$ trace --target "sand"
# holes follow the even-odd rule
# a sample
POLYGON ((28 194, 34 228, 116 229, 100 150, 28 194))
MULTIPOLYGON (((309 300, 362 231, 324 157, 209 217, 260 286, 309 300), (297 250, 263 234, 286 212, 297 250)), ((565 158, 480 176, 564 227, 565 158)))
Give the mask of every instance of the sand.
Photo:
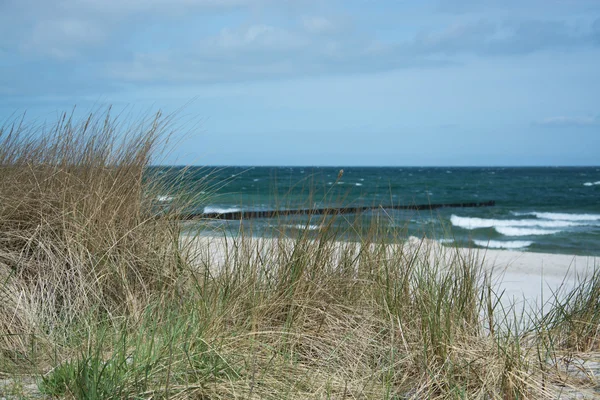
MULTIPOLYGON (((434 252, 438 255, 430 258, 439 261, 439 254, 445 254, 447 258, 456 255, 457 251, 466 257, 472 258, 482 265, 491 275, 494 289, 498 294, 502 293, 502 304, 507 305, 512 304, 521 305, 525 303, 538 309, 558 295, 573 288, 596 267, 600 267, 600 257, 539 253, 508 250, 456 248, 446 247, 437 242, 430 240, 424 240, 421 244, 421 239, 411 237, 406 245, 414 248, 420 245, 422 250, 434 252)), ((181 238, 184 243, 192 240, 194 252, 198 253, 198 259, 206 260, 210 256, 210 264, 214 266, 222 264, 225 259, 225 254, 227 246, 231 249, 234 241, 230 237, 226 240, 222 237, 189 237, 185 236, 181 238)), ((268 249, 275 243, 275 239, 252 238, 253 243, 251 247, 268 249)), ((286 245, 293 245, 293 239, 286 240, 286 245)))
MULTIPOLYGON (((478 260, 482 263, 486 270, 491 271, 497 293, 503 293, 503 299, 505 304, 512 302, 516 304, 526 303, 540 310, 540 306, 546 309, 550 300, 554 300, 555 294, 559 296, 572 289, 596 267, 600 265, 600 259, 589 256, 582 256, 488 249, 478 249, 476 253, 478 260)), ((467 248, 462 251, 469 251, 467 248)))
MULTIPOLYGON (((434 251, 442 253, 441 248, 451 252, 457 251, 461 253, 467 258, 472 259, 482 266, 492 276, 493 288, 497 294, 502 294, 502 302, 505 306, 512 305, 521 306, 526 305, 530 309, 541 311, 547 309, 551 301, 571 290, 593 271, 595 267, 600 267, 600 259, 592 256, 582 256, 493 249, 471 248, 458 248, 446 247, 437 242, 427 239, 427 245, 434 251)), ((413 246, 421 240, 412 236, 409 241, 413 246)))

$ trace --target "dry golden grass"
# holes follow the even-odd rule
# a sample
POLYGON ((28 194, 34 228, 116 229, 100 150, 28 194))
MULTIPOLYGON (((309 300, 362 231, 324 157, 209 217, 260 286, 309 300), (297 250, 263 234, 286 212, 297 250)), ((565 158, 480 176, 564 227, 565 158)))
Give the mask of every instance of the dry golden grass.
POLYGON ((308 398, 407 399, 520 399, 574 396, 571 385, 581 394, 597 385, 594 377, 565 371, 565 364, 596 348, 598 334, 596 314, 600 276, 594 275, 564 302, 559 302, 547 316, 532 316, 527 329, 497 307, 499 299, 487 283, 488 279, 476 258, 455 249, 430 248, 427 239, 413 244, 400 237, 392 245, 379 240, 377 225, 357 243, 341 243, 344 232, 335 231, 329 215, 316 223, 324 227, 316 238, 303 235, 258 239, 242 233, 232 238, 182 238, 174 209, 158 212, 152 200, 165 189, 147 173, 151 158, 163 145, 170 120, 159 115, 129 127, 105 114, 77 121, 65 115, 51 130, 19 123, 3 127, 0 135, 0 374, 36 376, 41 392, 54 397, 98 399, 102 398, 303 399, 308 398))
POLYGON ((48 130, 22 123, 4 127, 0 131, 0 276, 4 284, 0 292, 0 300, 4 306, 0 310, 0 349, 3 354, 24 354, 32 336, 69 335, 68 330, 92 313, 137 316, 151 297, 168 292, 177 279, 175 272, 174 245, 177 235, 177 226, 167 218, 157 219, 152 215, 150 203, 152 194, 143 178, 153 150, 161 144, 168 119, 158 115, 124 132, 117 132, 119 122, 108 114, 100 116, 92 115, 78 123, 65 114, 55 126, 48 130))

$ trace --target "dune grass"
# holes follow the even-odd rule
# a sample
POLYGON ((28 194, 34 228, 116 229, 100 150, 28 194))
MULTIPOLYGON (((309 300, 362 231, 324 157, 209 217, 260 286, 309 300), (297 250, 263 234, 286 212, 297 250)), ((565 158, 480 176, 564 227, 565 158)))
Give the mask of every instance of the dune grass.
MULTIPOLYGON (((22 376, 35 378, 38 388, 31 396, 92 399, 114 398, 289 399, 321 398, 408 399, 502 399, 567 398, 594 392, 594 376, 570 373, 564 365, 592 356, 598 349, 598 303, 600 275, 595 272, 572 292, 555 300, 548 314, 530 312, 528 324, 519 323, 517 315, 502 306, 489 277, 472 252, 433 245, 430 240, 382 240, 378 223, 353 244, 338 240, 345 235, 332 225, 335 216, 319 216, 309 223, 321 226, 318 234, 276 235, 272 238, 257 238, 245 231, 216 238, 185 236, 175 214, 184 204, 157 212, 156 197, 166 191, 159 180, 147 175, 147 168, 167 139, 170 119, 159 115, 127 126, 106 113, 78 120, 66 115, 50 128, 17 123, 3 126, 0 136, 0 374, 15 382, 22 376)), ((8 393, 0 385, 0 396, 8 393)))

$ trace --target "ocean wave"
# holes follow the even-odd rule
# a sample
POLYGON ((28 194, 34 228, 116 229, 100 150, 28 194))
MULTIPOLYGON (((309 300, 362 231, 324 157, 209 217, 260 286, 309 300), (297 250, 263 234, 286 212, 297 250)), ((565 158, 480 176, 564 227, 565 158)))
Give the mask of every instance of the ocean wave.
POLYGON ((355 183, 355 186, 362 186, 362 183, 355 183))
POLYGON ((556 221, 586 222, 589 221, 600 221, 600 214, 576 214, 564 213, 542 212, 529 212, 527 213, 512 213, 515 215, 522 216, 527 215, 534 216, 541 219, 556 221))
POLYGON ((590 186, 600 185, 600 181, 595 181, 597 182, 586 182, 582 185, 587 186, 589 187, 590 186))
POLYGON ((474 240, 473 242, 478 246, 493 249, 521 249, 525 248, 529 246, 534 242, 530 241, 496 241, 492 240, 488 241, 482 240, 474 240))
POLYGON ((321 226, 317 225, 309 225, 298 224, 294 225, 284 225, 284 227, 289 228, 300 230, 317 230, 321 229, 321 226))
POLYGON ((471 217, 463 217, 452 215, 451 220, 452 225, 465 229, 472 230, 482 228, 496 228, 500 227, 511 228, 562 228, 587 225, 586 223, 564 220, 540 220, 536 219, 510 220, 487 219, 471 217))
POLYGON ((561 232, 561 230, 541 229, 522 228, 518 227, 508 226, 510 227, 495 227, 495 230, 499 233, 505 236, 531 236, 546 235, 550 235, 555 234, 561 232))
POLYGON ((239 208, 231 207, 227 207, 209 206, 205 206, 203 212, 206 213, 215 213, 220 214, 234 212, 239 212, 242 210, 239 208))

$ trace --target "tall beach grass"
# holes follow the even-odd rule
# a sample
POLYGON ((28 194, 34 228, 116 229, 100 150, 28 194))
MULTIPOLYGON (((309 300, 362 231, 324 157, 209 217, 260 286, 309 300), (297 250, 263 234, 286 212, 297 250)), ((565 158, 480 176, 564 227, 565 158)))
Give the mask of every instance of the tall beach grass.
POLYGON ((66 114, 50 127, 30 125, 24 120, 5 125, 0 131, 0 374, 15 382, 22 376, 36 380, 37 390, 26 395, 65 398, 99 398, 303 399, 307 398, 422 399, 516 399, 593 397, 598 384, 585 363, 598 352, 600 274, 588 275, 574 291, 553 299, 549 312, 527 312, 528 324, 521 323, 515 310, 504 306, 489 275, 472 250, 441 247, 426 238, 410 240, 400 233, 392 243, 383 239, 377 222, 356 242, 341 241, 345 233, 334 227, 335 215, 313 217, 310 223, 321 227, 316 236, 304 231, 290 236, 282 226, 272 238, 255 238, 248 229, 218 237, 182 235, 177 213, 186 205, 178 203, 177 186, 169 188, 175 207, 157 210, 155 198, 166 191, 160 180, 148 175, 148 167, 164 146, 172 119, 159 114, 132 124, 101 112, 78 120, 66 114))

